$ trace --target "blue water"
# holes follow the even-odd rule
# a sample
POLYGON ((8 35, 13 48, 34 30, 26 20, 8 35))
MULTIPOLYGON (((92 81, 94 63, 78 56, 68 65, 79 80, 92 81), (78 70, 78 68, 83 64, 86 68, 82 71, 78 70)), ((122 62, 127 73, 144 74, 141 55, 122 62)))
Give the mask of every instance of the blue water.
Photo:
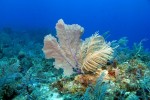
POLYGON ((70 24, 77 23, 84 27, 85 29, 85 33, 83 34, 83 38, 85 38, 91 36, 95 31, 99 31, 101 33, 108 31, 109 31, 111 35, 108 39, 109 40, 115 40, 120 38, 124 36, 128 37, 130 47, 134 42, 139 42, 143 39, 146 38, 147 40, 148 41, 144 42, 145 47, 149 48, 150 40, 149 41, 150 33, 150 0, 0 0, 0 28, 6 27, 10 27, 15 30, 23 30, 36 29, 40 28, 49 29, 53 32, 55 33, 55 25, 58 19, 62 18, 65 22, 65 23, 70 24))

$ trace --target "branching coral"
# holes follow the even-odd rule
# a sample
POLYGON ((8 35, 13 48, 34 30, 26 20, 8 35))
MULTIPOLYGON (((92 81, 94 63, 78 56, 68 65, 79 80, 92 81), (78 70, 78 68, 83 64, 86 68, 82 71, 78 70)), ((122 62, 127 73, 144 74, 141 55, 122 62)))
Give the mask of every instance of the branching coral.
POLYGON ((111 57, 113 52, 113 50, 110 46, 110 44, 105 42, 104 38, 96 33, 94 35, 82 42, 81 42, 80 38, 84 30, 80 25, 76 24, 70 25, 66 25, 62 19, 60 19, 56 25, 56 28, 58 41, 57 43, 57 39, 50 34, 50 35, 45 36, 44 43, 43 51, 45 54, 46 58, 55 58, 55 67, 58 68, 63 68, 64 70, 64 75, 68 75, 68 76, 74 73, 74 72, 78 72, 82 71, 84 73, 91 72, 95 72, 99 66, 104 66, 111 57))

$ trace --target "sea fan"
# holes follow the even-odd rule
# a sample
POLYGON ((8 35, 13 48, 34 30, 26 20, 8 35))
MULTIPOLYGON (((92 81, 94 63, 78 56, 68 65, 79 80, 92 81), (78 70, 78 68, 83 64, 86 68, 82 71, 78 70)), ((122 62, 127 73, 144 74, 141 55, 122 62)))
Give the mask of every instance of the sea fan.
POLYGON ((97 31, 94 35, 84 41, 81 47, 80 52, 80 64, 82 72, 86 73, 87 72, 94 72, 98 69, 97 68, 105 65, 109 59, 111 59, 113 51, 114 50, 110 47, 110 43, 106 43, 103 37, 97 34, 99 33, 97 31))
POLYGON ((44 40, 44 44, 43 51, 47 59, 52 58, 56 59, 54 64, 56 69, 61 68, 65 69, 64 70, 64 75, 68 76, 69 75, 73 74, 73 68, 76 68, 78 66, 77 55, 77 54, 79 51, 80 46, 81 42, 80 37, 82 34, 84 30, 80 25, 76 24, 70 25, 66 25, 62 19, 60 19, 56 25, 57 37, 58 37, 58 41, 57 43, 57 39, 50 34, 50 35, 45 36, 44 40))
POLYGON ((112 55, 113 51, 114 50, 110 47, 109 43, 106 43, 103 37, 99 35, 98 35, 97 31, 94 35, 82 42, 81 43, 80 37, 82 34, 84 30, 80 25, 76 24, 70 25, 66 25, 63 21, 61 18, 56 25, 57 37, 58 37, 58 41, 57 43, 57 39, 51 35, 49 35, 45 36, 44 40, 44 44, 43 51, 47 59, 52 58, 56 59, 55 60, 55 64, 54 62, 55 68, 63 68, 64 70, 64 75, 70 76, 69 75, 73 74, 74 70, 75 71, 81 72, 78 70, 82 70, 83 73, 90 72, 95 72, 99 66, 102 66, 106 64, 108 59, 110 59, 112 55))

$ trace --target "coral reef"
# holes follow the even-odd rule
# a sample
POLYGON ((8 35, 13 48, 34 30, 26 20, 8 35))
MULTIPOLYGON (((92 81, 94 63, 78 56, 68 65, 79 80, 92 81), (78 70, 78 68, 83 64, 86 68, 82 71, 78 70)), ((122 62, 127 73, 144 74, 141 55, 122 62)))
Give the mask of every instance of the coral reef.
POLYGON ((150 51, 144 47, 145 38, 138 43, 134 43, 132 48, 128 46, 128 38, 124 37, 118 40, 115 40, 108 44, 105 40, 110 36, 108 32, 104 33, 103 35, 99 35, 97 32, 90 37, 84 40, 80 38, 83 33, 83 28, 77 24, 69 25, 66 24, 60 19, 56 25, 57 34, 58 33, 56 38, 51 34, 45 37, 46 39, 46 43, 43 49, 44 52, 50 54, 48 57, 50 59, 46 59, 41 49, 43 46, 43 37, 46 35, 40 33, 54 33, 41 30, 19 31, 20 32, 13 31, 9 28, 5 28, 4 30, 0 31, 0 99, 3 100, 95 100, 99 99, 106 100, 150 100, 150 51), (64 76, 65 72, 68 77, 64 76), (54 59, 56 55, 58 58, 54 59), (35 37, 35 33, 38 34, 35 37), (59 56, 63 54, 63 57, 59 56), (57 62, 61 60, 63 62, 57 62), (59 39, 62 37, 64 39, 59 39), (66 45, 69 43, 71 45, 66 45), (71 63, 71 66, 68 64, 71 63))
MULTIPOLYGON (((134 44, 134 48, 135 49, 131 50, 126 46, 128 41, 126 37, 121 38, 119 41, 112 41, 112 47, 110 47, 110 43, 106 43, 103 37, 95 33, 94 35, 89 38, 88 38, 80 43, 79 51, 77 52, 76 59, 69 59, 74 61, 69 61, 74 63, 75 61, 75 65, 76 66, 69 67, 74 69, 78 66, 78 70, 81 70, 82 73, 77 73, 69 78, 65 78, 65 77, 60 80, 55 82, 51 85, 53 88, 57 88, 58 92, 65 94, 69 93, 71 94, 82 95, 84 96, 80 99, 87 100, 110 99, 110 100, 127 98, 127 100, 136 98, 140 99, 144 98, 145 100, 149 98, 150 97, 149 88, 150 88, 148 84, 150 83, 149 78, 149 68, 146 63, 149 63, 150 60, 146 60, 142 61, 144 57, 140 57, 140 55, 143 56, 139 53, 144 53, 143 55, 145 55, 144 49, 143 50, 142 43, 143 41, 139 43, 137 47, 134 44), (113 52, 114 53, 114 57, 112 57, 113 52), (112 49, 112 48, 116 48, 117 49, 112 49)), ((55 38, 55 43, 57 43, 57 45, 53 43, 53 45, 48 46, 48 44, 46 44, 54 41, 52 40, 46 36, 46 38, 44 42, 45 43, 43 51, 48 58, 54 58, 56 57, 50 55, 54 53, 49 51, 54 49, 57 47, 61 48, 61 45, 59 45, 60 41, 57 42, 55 38)), ((67 25, 63 23, 64 27, 65 26, 64 30, 70 29, 71 25, 67 25)), ((67 55, 65 51, 61 52, 57 52, 57 55, 67 55)), ((63 31, 64 37, 58 37, 58 39, 63 38, 68 36, 64 35, 69 31, 63 31)), ((62 62, 61 62, 63 70, 66 72, 64 67, 62 62)), ((56 26, 56 28, 59 23, 59 20, 56 26)), ((64 57, 68 57, 70 55, 64 57)), ((73 49, 70 50, 73 51, 73 49)), ((59 34, 61 33, 56 33, 59 34)), ((72 70, 75 71, 77 70, 72 70)))
POLYGON ((0 44, 1 50, 0 55, 2 55, 0 59, 0 99, 5 100, 10 100, 14 99, 16 100, 20 100, 19 96, 20 97, 24 100, 28 98, 33 99, 34 97, 35 96, 31 93, 37 91, 39 87, 43 84, 47 84, 47 85, 51 83, 58 78, 61 77, 62 70, 56 70, 53 66, 53 64, 54 60, 45 60, 43 54, 41 50, 42 46, 40 43, 35 43, 35 41, 29 41, 25 39, 23 43, 22 41, 20 44, 20 36, 17 37, 12 34, 3 33, 5 32, 1 31, 0 34, 3 37, 0 37, 0 44), (5 44, 9 44, 9 46, 5 46, 5 44), (11 38, 13 40, 8 40, 11 38), (26 46, 22 45, 25 44, 26 44, 26 46), (12 45, 15 44, 17 45, 12 45), (34 48, 33 46, 34 44, 34 48))

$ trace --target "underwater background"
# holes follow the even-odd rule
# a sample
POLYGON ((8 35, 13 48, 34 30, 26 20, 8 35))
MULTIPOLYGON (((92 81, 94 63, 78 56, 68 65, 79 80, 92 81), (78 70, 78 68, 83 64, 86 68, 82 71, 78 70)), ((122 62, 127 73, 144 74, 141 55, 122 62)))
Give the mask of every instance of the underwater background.
MULTIPOLYGON (((95 1, 87 0, 81 0, 83 1, 78 0, 74 1, 74 0, 67 1, 69 0, 42 0, 44 1, 38 0, 31 0, 33 1, 27 0, 21 0, 23 1, 15 0, 1 0, 0 3, 0 15, 1 13, 0 22, 0 27, 10 27, 14 30, 24 30, 24 31, 28 30, 39 29, 48 29, 52 31, 54 33, 53 31, 55 31, 54 27, 57 20, 61 18, 63 19, 68 23, 77 23, 85 28, 85 33, 83 37, 88 37, 96 31, 100 31, 100 33, 107 32, 105 31, 110 31, 111 36, 110 37, 112 40, 117 39, 124 36, 128 37, 130 41, 129 45, 133 43, 134 42, 138 42, 146 37, 147 41, 150 36, 150 1, 148 0, 114 0, 116 1, 110 0, 93 0, 95 1)), ((148 41, 144 43, 148 48, 149 41, 148 41)))
MULTIPOLYGON (((125 100, 150 100, 150 27, 150 0, 0 0, 0 99, 3 100, 125 100), (111 42, 111 47, 114 48, 114 54, 111 59, 107 59, 108 61, 104 68, 101 70, 107 70, 112 83, 102 85, 99 93, 90 87, 89 83, 83 82, 75 75, 66 78, 63 74, 63 69, 56 69, 54 65, 55 59, 46 59, 42 49, 44 45, 43 41, 46 35, 51 34, 55 37, 57 33, 55 27, 59 19, 63 19, 66 25, 78 24, 84 27, 84 33, 81 38, 84 40, 89 37, 97 31, 105 38, 105 41, 111 42), (122 81, 114 76, 116 69, 119 69, 121 74, 125 73, 124 76, 128 76, 122 81), (115 90, 109 88, 113 85, 111 84, 115 84, 115 90), (75 81, 79 81, 78 86, 77 85, 75 81), (134 83, 130 87, 130 83, 134 83), (73 90, 71 87, 74 85, 73 90), (123 86, 119 84, 125 84, 123 86), (81 88, 77 87, 81 85, 81 88)), ((98 88, 97 85, 102 84, 102 80, 95 83, 96 80, 93 81, 96 86, 92 84, 93 88, 98 88)), ((90 75, 82 76, 84 80, 89 80, 90 75)), ((100 74, 97 79, 103 79, 104 76, 100 74)))

